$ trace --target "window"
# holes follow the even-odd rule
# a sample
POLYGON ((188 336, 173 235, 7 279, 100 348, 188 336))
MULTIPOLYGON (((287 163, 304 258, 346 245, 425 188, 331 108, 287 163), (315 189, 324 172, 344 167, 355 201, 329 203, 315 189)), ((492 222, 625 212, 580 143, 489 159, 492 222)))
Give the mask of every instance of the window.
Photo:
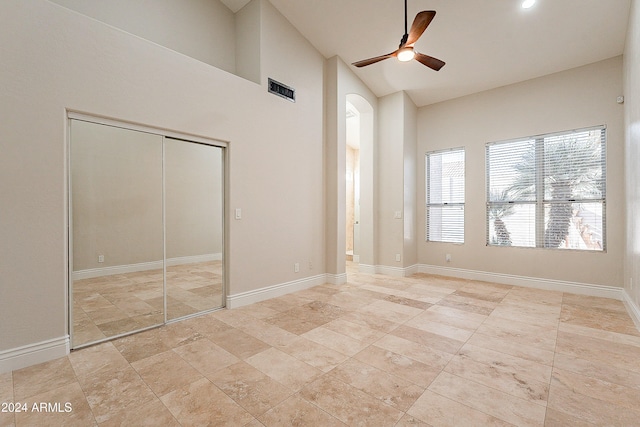
POLYGON ((487 144, 486 149, 487 204, 486 209, 487 245, 605 251, 606 165, 606 129, 602 126, 591 128, 538 136, 518 140, 487 144))
POLYGON ((464 147, 445 151, 431 152, 426 154, 426 240, 431 241, 460 243, 464 243, 464 208, 465 186, 465 154, 464 147))

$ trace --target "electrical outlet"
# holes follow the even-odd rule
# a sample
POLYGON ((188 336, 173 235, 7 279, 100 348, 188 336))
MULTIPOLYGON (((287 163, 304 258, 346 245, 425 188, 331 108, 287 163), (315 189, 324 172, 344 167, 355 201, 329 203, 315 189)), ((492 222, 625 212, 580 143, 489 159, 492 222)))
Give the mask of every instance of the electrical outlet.
POLYGON ((634 278, 630 277, 630 290, 633 290, 633 279, 634 278))
POLYGON ((445 257, 445 261, 447 262, 451 262, 452 260, 451 254, 446 254, 445 257))
POLYGON ((401 260, 401 256, 400 254, 396 254, 396 262, 400 262, 401 260))
POLYGON ((294 266, 294 272, 297 273, 300 271, 300 267, 299 263, 295 263, 294 266))
POLYGON ((311 260, 310 262, 309 260, 308 265, 309 270, 312 270, 313 268, 313 264, 311 260))
POLYGON ((99 263, 103 263, 104 261, 104 255, 98 255, 98 261, 99 263))

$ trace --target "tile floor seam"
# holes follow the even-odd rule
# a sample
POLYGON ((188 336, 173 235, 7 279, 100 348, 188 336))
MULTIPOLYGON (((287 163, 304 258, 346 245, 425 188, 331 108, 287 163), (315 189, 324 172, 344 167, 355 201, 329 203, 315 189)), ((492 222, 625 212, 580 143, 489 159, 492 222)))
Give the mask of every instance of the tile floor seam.
POLYGON ((97 421, 96 420, 96 414, 95 414, 93 409, 89 403, 89 401, 85 390, 80 383, 77 377, 77 374, 74 369, 74 374, 76 377, 76 381, 78 384, 88 405, 92 415, 93 420, 96 425, 98 425, 97 421))
MULTIPOLYGON (((147 381, 142 378, 137 370, 129 363, 129 365, 140 377, 140 378, 144 383, 150 390, 154 395, 158 401, 162 404, 172 417, 178 424, 182 425, 175 417, 175 416, 169 409, 162 400, 161 397, 163 396, 159 396, 152 388, 147 382, 147 381)), ((171 392, 167 392, 166 394, 170 393, 171 392)), ((154 356, 150 356, 148 357, 152 357, 154 356)), ((181 355, 176 354, 179 356, 181 355)), ((173 351, 173 349, 170 350, 173 351)), ((143 360, 145 359, 140 359, 143 360)))
MULTIPOLYGON (((568 424, 587 421, 609 424, 616 418, 615 411, 622 412, 619 420, 627 419, 638 411, 629 407, 634 395, 622 395, 627 390, 639 390, 638 376, 624 381, 620 376, 624 376, 626 372, 640 373, 628 370, 633 357, 640 354, 640 347, 631 338, 639 335, 629 329, 628 315, 622 311, 619 302, 563 293, 559 302, 553 302, 557 297, 535 289, 512 287, 506 289, 500 285, 493 286, 489 283, 451 280, 443 283, 431 276, 421 276, 414 278, 391 278, 387 276, 378 276, 362 275, 345 287, 324 289, 321 284, 315 291, 295 293, 279 297, 279 301, 264 305, 265 309, 281 303, 287 305, 287 310, 316 302, 313 307, 323 307, 331 303, 332 296, 340 311, 339 315, 328 321, 316 324, 309 331, 321 328, 326 328, 349 339, 343 345, 345 350, 352 345, 357 346, 359 342, 368 344, 352 356, 337 351, 344 359, 328 359, 317 367, 308 363, 316 357, 322 358, 325 351, 335 351, 323 344, 313 341, 314 346, 306 349, 302 347, 284 353, 318 370, 319 375, 308 381, 301 382, 301 388, 294 390, 254 366, 263 375, 288 389, 285 397, 272 398, 279 403, 271 404, 267 403, 266 409, 258 415, 253 415, 257 411, 249 412, 248 401, 235 400, 229 390, 226 392, 193 364, 195 359, 186 359, 184 355, 176 352, 183 342, 193 343, 200 340, 190 341, 188 327, 186 332, 182 329, 172 329, 171 333, 139 335, 142 339, 132 338, 113 348, 144 386, 151 391, 154 403, 159 400, 162 408, 171 415, 171 419, 180 425, 187 425, 185 419, 177 417, 169 408, 170 400, 163 400, 132 364, 170 350, 200 375, 199 383, 206 378, 206 383, 235 405, 239 410, 243 410, 242 423, 254 426, 260 424, 271 425, 277 417, 289 417, 296 402, 303 402, 323 417, 342 422, 334 413, 338 413, 329 405, 321 406, 303 397, 301 392, 314 382, 320 380, 327 384, 337 381, 340 385, 337 390, 355 390, 376 408, 392 408, 392 412, 383 411, 378 415, 389 422, 388 414, 399 417, 396 421, 387 425, 405 426, 412 418, 419 419, 427 423, 432 420, 413 416, 412 413, 419 414, 423 417, 438 408, 427 408, 417 405, 435 401, 444 408, 449 407, 446 401, 452 402, 470 411, 466 416, 490 417, 495 423, 500 424, 508 417, 513 423, 522 415, 521 423, 549 423, 568 424), (477 369, 472 365, 467 365, 464 371, 456 369, 462 361, 454 359, 465 356, 463 349, 481 343, 484 332, 496 340, 485 344, 477 349, 493 349, 489 353, 477 353, 482 357, 476 362, 488 366, 491 357, 508 357, 505 361, 513 360, 518 363, 508 368, 505 373, 528 368, 530 362, 550 368, 549 378, 542 382, 548 387, 545 404, 540 403, 533 397, 529 400, 526 394, 513 394, 508 383, 506 388, 499 382, 510 377, 485 378, 482 370, 477 369), (347 381, 349 377, 349 369, 357 368, 359 362, 372 368, 371 374, 379 371, 385 373, 384 378, 397 379, 395 384, 410 384, 422 392, 408 404, 394 405, 377 396, 375 387, 365 381, 353 386, 347 381), (467 313, 482 314, 483 318, 469 314, 469 320, 474 327, 458 347, 452 348, 448 340, 457 341, 440 334, 407 325, 432 307, 436 307, 432 311, 439 315, 430 315, 424 318, 444 326, 451 325, 459 325, 467 313), (373 350, 374 346, 381 351, 400 355, 404 360, 419 362, 439 369, 434 369, 428 382, 421 381, 421 385, 406 377, 407 370, 396 370, 382 358, 376 359, 381 354, 369 359, 364 357, 356 358, 359 353, 373 350), (524 402, 525 405, 516 404, 517 411, 525 411, 513 417, 502 409, 487 404, 481 397, 475 396, 473 401, 475 406, 469 406, 466 402, 465 393, 483 389, 487 391, 487 396, 495 397, 501 394, 511 402, 524 402), (599 375, 591 374, 588 366, 603 364, 604 357, 595 348, 584 354, 580 348, 585 345, 596 346, 612 350, 611 355, 616 357, 616 364, 607 365, 607 373, 617 374, 611 381, 599 375), (448 289, 448 293, 441 293, 436 303, 420 307, 402 303, 404 297, 410 298, 410 290, 418 299, 428 289, 448 289), (345 319, 349 314, 358 312, 359 308, 378 302, 374 307, 381 308, 386 307, 399 309, 397 313, 391 313, 376 320, 370 310, 363 310, 360 315, 345 319), (332 329, 326 327, 330 321, 342 319, 348 322, 358 320, 355 336, 350 336, 345 329, 340 329, 339 323, 332 329), (456 350, 452 352, 446 351, 447 359, 430 359, 431 356, 419 357, 413 352, 421 347, 440 352, 446 349, 456 350), (555 406, 550 406, 551 387, 557 374, 562 379, 569 381, 567 390, 561 389, 554 390, 555 406), (518 346, 527 341, 538 344, 543 351, 527 356, 527 349, 519 350, 518 346), (592 381, 596 381, 598 390, 605 391, 609 383, 617 386, 615 390, 602 394, 596 391, 585 394, 586 389, 581 387, 590 385, 592 381), (458 300, 458 305, 446 305, 446 298, 459 291, 463 294, 467 291, 467 300, 458 300), (142 346, 148 346, 153 339, 162 339, 168 348, 161 351, 161 346, 150 350, 141 350, 142 346), (526 315, 524 322, 517 322, 516 326, 504 328, 500 325, 510 325, 510 318, 516 319, 521 308, 526 315), (360 292, 358 287, 362 283, 371 285, 382 291, 378 293, 360 292), (606 316, 605 323, 600 328, 594 320, 601 313, 606 316), (562 368, 573 360, 581 361, 575 370, 562 368), (459 391, 442 389, 447 384, 462 386, 459 391), (558 402, 569 402, 573 407, 556 409, 558 402), (373 333, 371 341, 356 337, 366 336, 367 329, 373 333), (435 389, 447 392, 443 394, 433 391, 434 382, 441 378, 435 389), (559 307, 560 313, 553 323, 555 309, 550 307, 559 307), (405 296, 398 299, 387 299, 394 296, 394 291, 405 296), (498 302, 489 304, 481 301, 495 301, 497 295, 503 295, 498 302), (384 317, 397 321, 388 323, 381 322, 384 317), (397 339, 406 340, 410 345, 406 347, 397 339), (607 347, 608 340, 620 345, 607 347), (544 326, 535 327, 537 317, 544 326), (430 396, 437 396, 445 401, 433 400, 430 396), (478 295, 477 304, 469 299, 478 295), (340 373, 336 369, 342 366, 346 369, 340 373), (600 404, 604 415, 597 413, 600 404), (544 412, 533 409, 537 407, 544 407, 544 412), (473 369, 470 376, 465 373, 467 369, 473 369), (432 341, 438 337, 443 337, 443 341, 432 341), (579 388, 571 388, 571 384, 579 384, 579 388), (316 348, 322 353, 312 355, 316 348), (551 342, 549 336, 553 337, 553 346, 548 346, 551 342), (498 308, 500 316, 493 316, 498 308), (474 307, 483 307, 480 313, 474 307), (353 363, 352 368, 347 368, 348 363, 353 363), (586 415, 580 412, 581 408, 586 411, 586 415), (438 307, 449 307, 450 311, 438 307), (421 284, 426 286, 412 288, 421 284), (363 305, 356 304, 359 299, 363 305), (620 400, 616 395, 625 397, 620 400), (388 304, 397 304, 396 308, 388 304), (411 311, 417 307, 420 311, 411 311), (451 381, 444 378, 456 378, 451 381), (606 422, 606 416, 612 417, 606 422), (544 305, 538 304, 543 299, 544 305), (563 309, 572 306, 571 310, 563 309), (377 360, 381 363, 370 363, 377 360), (356 340, 351 344, 350 339, 356 340), (527 292, 520 292, 521 288, 527 292), (595 406, 590 408, 585 405, 595 406)), ((75 362, 84 363, 83 371, 94 365, 103 369, 106 365, 100 365, 94 362, 86 364, 91 358, 100 357, 100 351, 88 353, 71 364, 73 379, 66 382, 64 375, 54 375, 49 371, 36 369, 31 372, 23 371, 17 381, 15 371, 11 373, 11 390, 6 396, 15 395, 16 389, 27 390, 26 381, 37 381, 39 375, 44 374, 50 383, 58 385, 52 389, 44 387, 33 396, 43 393, 51 393, 66 387, 79 387, 86 402, 94 423, 97 423, 95 402, 93 407, 89 404, 87 392, 80 380, 75 362)), ((251 337, 250 342, 261 341, 265 346, 264 351, 273 349, 282 351, 282 347, 273 344, 277 341, 284 343, 289 338, 284 334, 287 330, 275 325, 267 330, 258 326, 250 330, 242 328, 243 323, 252 322, 257 319, 263 321, 262 317, 252 316, 249 308, 243 311, 225 310, 223 314, 203 319, 198 325, 207 326, 207 319, 216 319, 228 327, 227 331, 238 330, 251 337), (264 335, 260 335, 260 330, 266 331, 264 335)), ((243 347, 246 341, 240 340, 241 349, 236 349, 246 356, 237 357, 235 364, 242 362, 246 364, 252 347, 243 347)), ((534 379, 546 373, 545 369, 536 367, 532 373, 534 379)), ((231 407, 231 412, 225 415, 216 414, 215 419, 219 421, 232 416, 234 410, 231 407)), ((350 415, 348 425, 369 420, 368 415, 358 421, 350 415)), ((437 416, 455 418, 456 414, 439 413, 437 416)), ((173 409, 179 408, 180 401, 173 401, 173 409)), ((448 334, 454 331, 445 328, 438 331, 448 334)), ((259 310, 262 316, 269 314, 269 310, 259 310)), ((295 339, 303 338, 303 333, 295 333, 295 339)), ((206 363, 216 363, 214 359, 205 358, 206 363)), ((127 415, 133 410, 127 409, 119 413, 127 415)), ((316 388, 315 392, 322 396, 322 389, 316 388)), ((16 415, 12 414, 13 424, 17 423, 16 415)), ((321 315, 335 315, 336 313, 325 312, 321 315)), ((63 366, 55 363, 51 367, 63 366)), ((208 336, 203 336, 208 340, 213 340, 208 336)), ((215 331, 215 327, 206 330, 215 331)), ((461 326, 450 326, 457 329, 461 326)), ((202 349, 208 346, 194 348, 202 349)), ((193 399, 198 399, 194 393, 193 399)), ((116 419, 112 415, 109 419, 116 419)), ((80 395, 76 389, 75 394, 80 395)))
MULTIPOLYGON (((553 375, 555 368, 556 359, 558 354, 558 334, 560 330, 560 325, 562 322, 561 314, 564 303, 565 294, 563 291, 562 296, 560 303, 560 314, 556 330, 554 347, 553 351, 554 355, 551 368, 552 369, 551 373, 551 377, 549 380, 549 395, 551 392, 551 388, 553 380, 553 375)), ((546 424, 546 420, 549 413, 549 405, 547 400, 547 406, 545 412, 545 417, 544 421, 546 424)))
MULTIPOLYGON (((523 397, 516 396, 510 393, 490 385, 484 384, 473 379, 467 378, 454 373, 452 373, 447 371, 447 373, 448 373, 457 377, 465 381, 469 381, 474 383, 480 386, 489 388, 498 392, 501 393, 508 395, 516 399, 518 399, 524 402, 528 402, 527 400, 522 398, 523 397)), ((547 402, 546 401, 544 405, 538 404, 538 406, 544 407, 546 410, 547 406, 547 402)), ((486 414, 489 415, 491 414, 486 414)), ((506 421, 508 420, 503 420, 506 421)))
POLYGON ((310 401, 300 395, 300 391, 298 391, 293 395, 298 395, 300 399, 304 400, 306 402, 331 417, 341 422, 336 416, 323 409, 323 408, 313 402, 310 401))
POLYGON ((289 398, 296 394, 296 392, 292 392, 285 398, 281 400, 263 412, 258 415, 254 415, 249 408, 234 399, 232 395, 228 393, 217 385, 213 381, 209 380, 210 382, 231 399, 237 404, 254 417, 254 419, 259 421, 259 417, 264 416, 267 412, 276 407, 282 403, 289 398))
MULTIPOLYGON (((436 394, 441 397, 445 399, 453 401, 470 409, 471 410, 480 412, 490 417, 497 418, 496 416, 483 411, 479 409, 473 407, 464 402, 459 401, 451 398, 447 396, 443 395, 436 391, 431 390, 427 388, 430 392, 436 394)), ((500 419, 503 421, 509 424, 513 425, 513 424, 505 420, 500 419)), ((427 423, 429 422, 426 420, 421 420, 427 423)))
MULTIPOLYGON (((478 329, 487 321, 496 308, 500 306, 503 302, 507 295, 512 292, 514 288, 512 287, 491 311, 490 313, 486 315, 484 320, 478 325, 470 336, 458 350, 454 356, 449 361, 441 371, 441 373, 446 371, 447 367, 453 362, 455 356, 459 356, 461 351, 465 346, 472 338, 477 332, 478 334, 478 329)), ((504 391, 498 388, 484 384, 468 378, 462 377, 456 374, 452 374, 460 378, 465 381, 470 381, 482 386, 488 387, 499 392, 511 395, 511 396, 522 400, 526 402, 527 401, 504 391)), ((493 415, 472 407, 469 408, 476 410, 484 413, 485 415, 497 417, 496 415, 493 415)), ((545 419, 548 405, 548 395, 547 399, 544 403, 545 413, 545 419)), ((508 355, 508 353, 505 353, 498 350, 495 351, 508 355)), ((550 378, 548 385, 550 387, 551 380, 550 378)), ((508 422, 510 421, 502 419, 502 421, 508 422)), ((465 403, 457 401, 463 405, 465 403)), ((554 351, 554 360, 555 358, 555 349, 554 351)), ((557 334, 557 329, 559 326, 556 329, 556 336, 557 334)), ((442 397, 448 398, 444 396, 442 397)), ((544 426, 544 420, 543 423, 544 426)))
POLYGON ((333 414, 327 411, 323 408, 313 402, 310 401, 303 397, 303 396, 299 395, 299 392, 295 393, 300 396, 298 397, 303 400, 307 403, 311 405, 323 413, 341 423, 346 425, 348 424, 343 423, 340 419, 333 414))

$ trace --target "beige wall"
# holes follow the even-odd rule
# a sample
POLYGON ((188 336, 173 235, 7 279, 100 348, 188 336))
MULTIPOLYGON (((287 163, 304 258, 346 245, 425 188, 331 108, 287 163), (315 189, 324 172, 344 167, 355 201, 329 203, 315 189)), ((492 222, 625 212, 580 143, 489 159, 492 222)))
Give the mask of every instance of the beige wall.
POLYGON ((235 44, 236 74, 240 76, 259 84, 261 80, 261 41, 261 1, 254 0, 251 1, 235 14, 235 44))
POLYGON ((625 201, 623 168, 624 156, 623 107, 616 103, 616 97, 622 93, 622 57, 611 59, 563 72, 421 108, 418 115, 418 207, 419 262, 423 264, 563 281, 621 287, 623 283, 624 225, 624 211, 625 201), (602 253, 519 248, 487 247, 485 235, 485 144, 489 142, 585 127, 607 125, 607 253, 602 253), (466 151, 465 243, 461 245, 424 241, 424 205, 425 199, 424 154, 428 151, 464 146, 466 151), (452 254, 452 263, 445 263, 445 253, 452 254))
POLYGON ((165 138, 165 193, 166 253, 167 259, 204 256, 220 256, 223 251, 223 212, 224 193, 223 148, 165 138))
POLYGON ((417 108, 405 92, 398 92, 379 99, 379 160, 377 172, 378 186, 377 192, 379 217, 378 228, 378 265, 401 268, 409 267, 415 265, 417 260, 416 253, 415 221, 416 185, 416 132, 417 108), (396 217, 396 213, 400 213, 400 218, 396 217), (400 254, 400 261, 395 257, 400 254))
POLYGON ((162 136, 82 121, 73 120, 70 127, 71 142, 70 146, 72 218, 73 271, 152 262, 163 260, 163 189, 162 136), (98 262, 98 255, 104 256, 104 262, 98 262))
POLYGON ((339 57, 332 57, 326 61, 324 86, 325 90, 325 108, 324 112, 325 126, 324 172, 325 176, 325 209, 326 221, 324 227, 326 247, 326 272, 340 280, 344 281, 345 268, 346 214, 344 201, 346 197, 345 185, 346 158, 345 154, 347 133, 346 128, 346 107, 347 97, 359 109, 361 122, 360 173, 360 265, 375 265, 377 254, 375 227, 377 212, 376 206, 377 200, 376 187, 378 180, 376 172, 377 162, 377 129, 373 124, 377 122, 378 102, 376 97, 339 57))
POLYGON ((2 63, 0 70, 0 153, 0 242, 0 351, 64 337, 67 333, 66 318, 67 260, 67 202, 66 198, 67 144, 65 108, 229 142, 229 196, 226 215, 242 207, 242 220, 229 220, 229 294, 236 294, 321 274, 324 263, 323 144, 323 57, 264 1, 261 27, 269 46, 263 46, 263 55, 276 58, 279 63, 263 62, 262 72, 298 89, 296 104, 268 93, 265 87, 104 24, 44 0, 24 2, 0 2, 0 44, 2 63), (293 272, 293 263, 314 268, 293 272))
POLYGON ((165 138, 160 135, 78 120, 73 120, 70 127, 71 204, 73 255, 73 271, 129 265, 163 260, 163 234, 166 229, 166 255, 168 259, 199 256, 218 257, 222 254, 223 236, 223 148, 165 138), (103 263, 97 260, 101 254, 104 258, 103 263))
POLYGON ((50 0, 54 2, 123 30, 232 73, 236 73, 234 14, 218 0, 155 0, 151 2, 143 0, 50 0))
POLYGON ((636 311, 640 314, 640 167, 637 167, 640 163, 640 2, 633 0, 629 20, 629 25, 624 54, 625 138, 625 152, 626 194, 627 199, 626 210, 626 249, 624 285, 627 293, 635 304, 636 311))
POLYGON ((379 215, 376 231, 378 256, 377 265, 382 265, 402 268, 403 237, 403 219, 395 217, 396 212, 403 213, 403 149, 404 121, 403 92, 398 92, 379 99, 379 119, 378 128, 379 132, 378 149, 379 162, 376 170, 377 184, 377 207, 379 215), (400 255, 400 260, 396 260, 396 255, 400 255))
POLYGON ((415 138, 416 118, 415 107, 406 93, 398 92, 379 99, 379 160, 377 172, 378 186, 377 190, 379 218, 377 230, 378 265, 401 268, 415 263, 415 239, 412 235, 415 231, 413 209, 415 198, 415 138))
POLYGON ((409 96, 403 92, 403 109, 404 115, 403 138, 403 244, 402 264, 405 268, 413 266, 418 262, 417 255, 417 243, 418 243, 416 215, 417 203, 417 166, 420 160, 417 156, 417 115, 418 109, 409 96))

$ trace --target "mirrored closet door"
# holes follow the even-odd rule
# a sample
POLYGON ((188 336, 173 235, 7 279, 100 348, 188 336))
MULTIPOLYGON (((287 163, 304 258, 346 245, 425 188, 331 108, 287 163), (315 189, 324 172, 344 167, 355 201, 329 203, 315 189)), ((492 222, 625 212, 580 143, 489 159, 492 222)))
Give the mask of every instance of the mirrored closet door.
POLYGON ((171 138, 165 135, 73 118, 70 122, 70 239, 70 275, 69 294, 71 347, 76 348, 157 326, 176 319, 224 307, 223 237, 224 181, 224 147, 171 138))
POLYGON ((222 254, 223 250, 223 149, 219 147, 169 138, 165 139, 166 255, 167 319, 174 319, 223 306, 222 254))

